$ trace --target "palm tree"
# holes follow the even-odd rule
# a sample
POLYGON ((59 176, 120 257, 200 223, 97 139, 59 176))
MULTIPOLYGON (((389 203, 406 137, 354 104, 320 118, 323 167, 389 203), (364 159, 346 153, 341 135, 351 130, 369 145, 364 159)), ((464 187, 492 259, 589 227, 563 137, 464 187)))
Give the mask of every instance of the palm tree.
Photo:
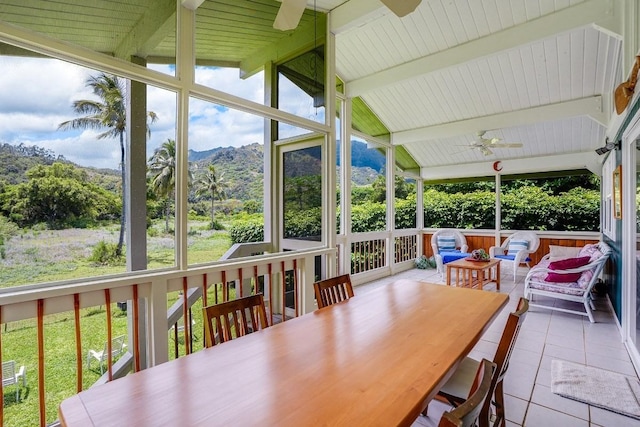
MULTIPOLYGON (((60 123, 58 127, 59 130, 86 129, 107 130, 98 135, 97 139, 119 138, 121 157, 120 163, 122 184, 122 207, 119 239, 116 251, 117 256, 121 255, 124 242, 126 195, 125 186, 126 180, 124 135, 126 130, 126 93, 123 81, 116 76, 102 73, 98 77, 92 76, 87 80, 86 84, 100 100, 78 100, 73 102, 73 108, 76 113, 84 116, 60 123)), ((146 113, 151 123, 157 121, 157 115, 150 111, 146 113)), ((150 135, 150 130, 147 123, 147 134, 150 135)))
POLYGON ((207 170, 196 183, 196 195, 203 198, 206 197, 211 197, 211 227, 214 228, 214 203, 215 199, 222 200, 227 197, 226 192, 228 185, 224 178, 224 172, 217 176, 214 165, 209 165, 207 170))
POLYGON ((169 232, 169 221, 171 202, 174 194, 175 188, 176 152, 176 147, 175 140, 169 139, 164 142, 160 148, 156 149, 153 155, 149 160, 148 171, 148 175, 151 180, 151 187, 153 191, 158 197, 166 199, 165 203, 166 231, 169 232))

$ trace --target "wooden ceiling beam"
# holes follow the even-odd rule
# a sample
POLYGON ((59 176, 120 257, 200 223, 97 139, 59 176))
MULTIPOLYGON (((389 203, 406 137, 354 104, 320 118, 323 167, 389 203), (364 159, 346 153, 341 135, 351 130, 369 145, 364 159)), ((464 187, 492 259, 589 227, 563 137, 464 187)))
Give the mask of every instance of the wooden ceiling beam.
POLYGON ((330 31, 336 35, 347 31, 353 28, 356 28, 389 12, 389 11, 380 1, 364 0, 350 0, 333 9, 330 13, 331 18, 330 23, 330 31))
POLYGON ((393 145, 403 145, 435 139, 448 138, 463 135, 474 134, 479 130, 491 130, 525 125, 580 116, 588 116, 602 125, 606 127, 608 122, 608 114, 603 111, 603 103, 602 96, 594 96, 574 100, 485 116, 398 132, 393 133, 393 145))
POLYGON ((146 58, 160 42, 165 39, 168 35, 175 34, 176 28, 176 4, 175 0, 154 0, 153 7, 149 7, 136 23, 128 34, 122 40, 113 53, 115 57, 129 61, 132 56, 146 58))
MULTIPOLYGON (((351 98, 363 95, 370 91, 408 80, 440 70, 485 57, 510 49, 514 49, 530 43, 581 27, 604 21, 608 22, 608 18, 614 15, 614 5, 613 0, 586 0, 586 1, 524 23, 436 53, 410 61, 346 83, 346 95, 351 98)), ((333 21, 333 11, 330 17, 333 21)))
MULTIPOLYGON (((587 169, 596 175, 601 175, 601 158, 593 151, 563 154, 557 155, 501 160, 501 174, 508 175, 525 174, 542 172, 587 169)), ((427 181, 436 181, 440 180, 473 177, 495 176, 496 173, 493 168, 494 160, 483 162, 469 163, 455 167, 450 165, 433 167, 423 167, 420 174, 421 178, 427 181)))

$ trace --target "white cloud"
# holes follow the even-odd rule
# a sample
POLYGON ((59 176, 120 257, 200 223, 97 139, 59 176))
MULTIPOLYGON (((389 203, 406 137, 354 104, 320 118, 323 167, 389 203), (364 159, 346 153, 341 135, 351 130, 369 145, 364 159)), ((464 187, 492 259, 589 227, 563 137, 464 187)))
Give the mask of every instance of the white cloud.
MULTIPOLYGON (((4 72, 0 82, 0 143, 36 145, 52 151, 80 165, 115 169, 119 167, 120 159, 119 143, 116 139, 98 140, 95 136, 101 132, 90 130, 58 131, 59 123, 78 117, 72 107, 73 101, 80 99, 95 99, 90 89, 86 87, 87 78, 99 72, 58 60, 50 59, 0 56, 0 66, 4 72)), ((263 141, 264 122, 262 117, 194 99, 190 104, 189 149, 201 151, 223 146, 241 146, 263 141)), ((238 70, 226 68, 206 68, 198 67, 196 73, 198 83, 262 104, 264 94, 263 73, 259 73, 244 81, 239 78, 238 70)), ((148 110, 157 113, 158 121, 150 125, 151 134, 147 149, 147 158, 167 139, 176 139, 177 98, 174 92, 149 86, 147 99, 148 110)), ((315 120, 309 99, 301 96, 298 88, 284 85, 282 99, 292 100, 286 111, 315 120)), ((171 75, 168 66, 157 66, 153 68, 171 75)))

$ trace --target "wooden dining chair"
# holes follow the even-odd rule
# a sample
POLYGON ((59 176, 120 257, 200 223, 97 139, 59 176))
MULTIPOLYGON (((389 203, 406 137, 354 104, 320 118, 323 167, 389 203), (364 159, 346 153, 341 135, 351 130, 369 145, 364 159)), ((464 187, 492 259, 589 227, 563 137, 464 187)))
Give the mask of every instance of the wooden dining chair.
POLYGON ((269 326, 267 319, 263 296, 262 294, 257 294, 209 306, 203 308, 203 318, 205 321, 205 346, 210 347, 267 327, 269 326))
MULTIPOLYGON (((529 308, 529 301, 521 297, 515 312, 510 313, 493 360, 497 366, 497 370, 492 382, 490 393, 493 397, 485 402, 481 412, 479 427, 489 426, 490 409, 492 404, 495 408, 495 420, 493 425, 505 427, 506 423, 505 418, 503 382, 509 365, 509 361, 515 345, 516 340, 529 308)), ((480 362, 467 356, 461 363, 454 374, 438 393, 438 396, 443 397, 456 407, 466 401, 473 383, 480 362)))
POLYGON ((335 277, 315 282, 314 285, 313 284, 318 308, 322 308, 345 300, 354 296, 354 294, 349 273, 335 277))
POLYGON ((473 383, 471 394, 465 401, 454 409, 443 414, 437 427, 472 427, 477 425, 480 418, 482 416, 481 411, 489 397, 497 365, 484 358, 479 364, 473 383))

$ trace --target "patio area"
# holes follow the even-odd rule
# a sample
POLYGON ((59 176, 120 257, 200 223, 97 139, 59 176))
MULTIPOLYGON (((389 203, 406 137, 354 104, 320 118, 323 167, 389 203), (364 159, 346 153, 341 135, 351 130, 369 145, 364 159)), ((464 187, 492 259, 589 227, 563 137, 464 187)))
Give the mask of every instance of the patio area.
MULTIPOLYGON (((559 312, 546 311, 532 307, 528 313, 513 353, 505 382, 505 399, 507 426, 622 427, 639 425, 640 421, 556 395, 551 392, 551 360, 561 359, 637 377, 624 345, 614 316, 605 298, 598 298, 595 302, 597 309, 595 313, 597 323, 590 323, 588 318, 559 312)), ((501 292, 510 294, 510 301, 471 353, 471 357, 492 359, 498 344, 508 313, 512 311, 523 293, 526 270, 522 267, 514 284, 512 273, 503 270, 501 277, 501 292)), ((396 275, 357 286, 355 290, 356 295, 364 293, 381 285, 403 278, 444 284, 439 274, 432 270, 413 269, 396 275)), ((446 404, 433 401, 429 407, 429 417, 420 417, 413 426, 437 426, 441 413, 449 408, 446 404)), ((485 291, 495 291, 495 285, 490 284, 485 291)))

